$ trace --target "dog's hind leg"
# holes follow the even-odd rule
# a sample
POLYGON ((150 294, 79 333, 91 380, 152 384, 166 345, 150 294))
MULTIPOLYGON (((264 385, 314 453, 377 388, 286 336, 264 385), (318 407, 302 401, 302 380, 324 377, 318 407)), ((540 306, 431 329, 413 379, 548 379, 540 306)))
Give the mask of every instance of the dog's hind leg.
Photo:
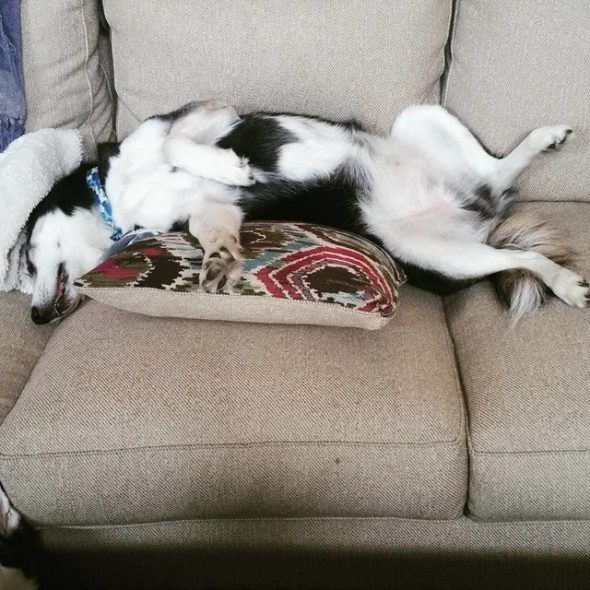
POLYGON ((226 134, 240 118, 232 106, 220 100, 210 100, 190 104, 181 109, 181 114, 174 118, 170 131, 170 135, 179 135, 191 139, 197 143, 211 145, 220 137, 226 134))
MULTIPOLYGON (((472 221, 457 222, 457 235, 466 225, 481 229, 480 239, 460 241, 451 231, 452 241, 425 232, 409 233, 403 238, 397 233, 385 230, 382 240, 395 240, 389 248, 404 261, 419 279, 433 273, 435 284, 441 277, 449 282, 475 280, 507 270, 522 269, 530 271, 559 297, 571 305, 582 307, 588 305, 588 286, 582 277, 549 259, 564 262, 564 253, 569 249, 551 228, 509 219, 503 225, 498 226, 512 200, 510 190, 515 180, 541 152, 560 147, 572 133, 569 126, 544 127, 533 131, 507 156, 500 158, 491 155, 459 120, 439 106, 415 106, 403 111, 393 125, 391 139, 401 154, 407 152, 421 165, 424 176, 438 182, 456 197, 460 208, 473 214, 472 221), (507 246, 511 249, 495 248, 478 242, 489 240, 499 246, 507 246), (499 235, 489 234, 495 228, 501 231, 499 235), (531 251, 539 249, 547 256, 531 251)), ((517 318, 539 306, 543 286, 528 273, 510 273, 510 288, 500 289, 503 300, 509 302, 513 317, 517 318)))
POLYGON ((524 172, 538 155, 546 151, 559 149, 573 132, 572 128, 566 125, 557 125, 538 128, 534 130, 513 150, 503 158, 497 159, 494 171, 489 178, 489 184, 499 190, 506 190, 510 188, 518 176, 524 172))
POLYGON ((590 286, 584 278, 574 272, 559 265, 537 252, 529 250, 497 249, 485 244, 474 242, 449 240, 433 235, 405 235, 401 233, 394 238, 389 238, 386 243, 392 254, 402 261, 424 269, 434 271, 455 280, 478 279, 507 270, 522 269, 530 271, 540 278, 553 293, 569 305, 583 308, 590 304, 590 286))
POLYGON ((501 158, 491 155, 461 121, 440 106, 419 105, 406 108, 394 122, 391 133, 391 139, 413 153, 433 168, 433 172, 453 184, 467 185, 468 189, 475 190, 484 186, 492 196, 500 197, 511 188, 515 180, 531 163, 542 152, 560 147, 573 131, 568 125, 561 125, 539 128, 533 131, 509 154, 501 158))
POLYGON ((440 174, 450 182, 462 182, 467 175, 480 185, 482 180, 492 174, 497 163, 497 159, 488 153, 470 131, 461 122, 442 107, 431 105, 414 105, 401 112, 394 122, 391 132, 391 140, 395 143, 429 165, 435 166, 435 173, 440 174))

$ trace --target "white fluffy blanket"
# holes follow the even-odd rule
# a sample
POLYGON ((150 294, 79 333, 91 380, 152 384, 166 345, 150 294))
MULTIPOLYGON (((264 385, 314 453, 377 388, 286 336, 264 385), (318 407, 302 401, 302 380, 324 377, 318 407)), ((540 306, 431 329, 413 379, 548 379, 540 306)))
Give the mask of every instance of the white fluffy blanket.
POLYGON ((25 256, 26 236, 24 231, 27 220, 34 208, 49 192, 56 182, 77 168, 82 159, 82 143, 80 133, 76 130, 43 129, 23 136, 12 142, 4 152, 0 154, 0 291, 19 290, 29 294, 32 289, 32 282, 26 271, 25 256))

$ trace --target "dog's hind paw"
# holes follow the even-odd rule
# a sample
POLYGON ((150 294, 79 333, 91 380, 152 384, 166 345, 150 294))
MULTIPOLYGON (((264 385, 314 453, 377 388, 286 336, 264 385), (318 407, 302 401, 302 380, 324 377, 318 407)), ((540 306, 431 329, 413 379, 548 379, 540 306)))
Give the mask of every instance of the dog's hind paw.
POLYGON ((536 150, 540 151, 559 150, 566 141, 571 137, 573 130, 569 125, 557 125, 555 126, 549 126, 536 129, 530 133, 528 140, 536 150))
POLYGON ((586 308, 590 306, 590 284, 582 277, 571 271, 566 270, 552 287, 553 292, 562 300, 569 305, 580 308, 586 308))

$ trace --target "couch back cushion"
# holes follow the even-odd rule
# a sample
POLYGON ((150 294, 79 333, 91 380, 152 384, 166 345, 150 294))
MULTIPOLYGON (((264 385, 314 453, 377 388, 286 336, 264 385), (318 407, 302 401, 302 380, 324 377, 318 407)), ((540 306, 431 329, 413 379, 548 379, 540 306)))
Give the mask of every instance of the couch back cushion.
POLYGON ((176 0, 172 2, 157 0, 105 0, 105 13, 111 28, 116 88, 119 99, 117 129, 121 138, 130 133, 144 117, 169 110, 193 99, 223 98, 243 112, 257 109, 299 112, 338 119, 354 117, 375 130, 386 130, 399 110, 410 103, 438 100, 438 81, 444 66, 444 50, 450 20, 451 0, 341 0, 335 3, 318 0, 287 2, 280 0, 176 0))
MULTIPOLYGON (((27 107, 26 120, 26 132, 46 127, 79 128, 83 134, 87 150, 92 157, 96 141, 109 140, 113 129, 113 107, 104 64, 99 58, 99 3, 95 0, 52 0, 50 9, 46 3, 35 0, 22 0, 21 11, 23 42, 23 67, 27 107)), ((108 52, 100 52, 103 59, 108 56, 108 52)))
POLYGON ((491 150, 502 153, 506 152, 535 127, 560 123, 572 125, 578 135, 558 154, 549 154, 537 160, 519 181, 518 187, 524 200, 590 200, 590 44, 587 39, 590 28, 590 3, 577 0, 562 0, 558 3, 538 0, 458 0, 451 49, 452 58, 443 103, 457 113, 476 133, 491 150))

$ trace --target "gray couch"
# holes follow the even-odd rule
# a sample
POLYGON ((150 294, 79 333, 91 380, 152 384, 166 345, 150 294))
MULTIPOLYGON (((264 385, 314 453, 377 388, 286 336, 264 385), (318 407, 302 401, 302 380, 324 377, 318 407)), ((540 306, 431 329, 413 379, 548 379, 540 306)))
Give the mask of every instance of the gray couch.
MULTIPOLYGON (((298 326, 272 326, 159 319, 135 315, 90 302, 56 327, 37 327, 30 322, 27 297, 14 293, 0 296, 0 480, 16 506, 39 526, 48 556, 46 568, 62 588, 425 588, 500 587, 590 587, 590 313, 553 302, 512 329, 487 282, 446 298, 404 286, 398 316, 379 333, 298 326)), ((104 0, 104 12, 110 35, 100 28, 100 8, 94 0, 22 0, 28 130, 49 126, 79 127, 91 158, 97 141, 126 136, 142 118, 195 98, 222 97, 242 110, 267 109, 310 113, 335 118, 356 117, 371 129, 385 132, 398 111, 411 103, 440 101, 459 115, 493 151, 504 152, 536 125, 571 123, 579 135, 559 153, 539 159, 519 184, 521 207, 542 211, 570 233, 581 271, 590 276, 590 3, 577 0, 335 0, 104 0)))

